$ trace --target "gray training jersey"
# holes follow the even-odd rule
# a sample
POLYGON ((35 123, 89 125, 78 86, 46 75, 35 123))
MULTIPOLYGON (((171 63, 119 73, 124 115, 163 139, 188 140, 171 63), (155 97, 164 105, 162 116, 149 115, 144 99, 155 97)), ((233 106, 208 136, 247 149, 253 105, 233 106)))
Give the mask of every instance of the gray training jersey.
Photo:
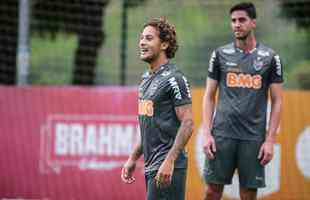
POLYGON ((268 95, 268 90, 271 83, 279 83, 283 82, 283 76, 282 65, 279 56, 271 49, 261 44, 257 44, 256 48, 250 52, 246 53, 236 47, 234 43, 232 43, 219 48, 213 52, 209 64, 208 77, 218 81, 219 91, 219 96, 212 130, 212 134, 232 138, 246 140, 262 140, 265 138, 266 126, 266 115, 268 95))
MULTIPOLYGON (((183 74, 179 71, 175 65, 171 64, 164 64, 155 73, 147 72, 142 76, 142 80, 139 86, 139 121, 145 165, 145 171, 148 172, 158 170, 161 164, 174 143, 177 132, 180 126, 180 122, 176 116, 175 107, 187 104, 191 104, 191 96, 189 83, 183 74)), ((185 151, 182 151, 175 162, 175 168, 187 168, 187 157, 185 151)))

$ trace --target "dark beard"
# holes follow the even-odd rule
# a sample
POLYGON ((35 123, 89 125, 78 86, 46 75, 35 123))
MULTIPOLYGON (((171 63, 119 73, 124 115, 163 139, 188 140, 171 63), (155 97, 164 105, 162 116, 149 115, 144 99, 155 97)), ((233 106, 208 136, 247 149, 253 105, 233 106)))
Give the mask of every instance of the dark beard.
POLYGON ((245 35, 240 37, 236 37, 236 36, 234 37, 238 40, 245 41, 249 36, 251 32, 250 31, 245 35))
POLYGON ((154 57, 148 57, 146 58, 142 58, 141 60, 147 63, 151 63, 154 59, 154 57))
POLYGON ((159 57, 159 55, 152 55, 154 56, 143 58, 141 58, 141 60, 149 64, 151 63, 159 57))

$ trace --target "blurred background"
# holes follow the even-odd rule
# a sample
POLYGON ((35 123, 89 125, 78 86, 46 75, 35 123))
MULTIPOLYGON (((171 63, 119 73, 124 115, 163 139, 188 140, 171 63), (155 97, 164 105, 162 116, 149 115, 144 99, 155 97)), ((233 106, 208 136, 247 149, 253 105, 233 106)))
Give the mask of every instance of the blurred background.
MULTIPOLYGON (((202 149, 203 137, 201 129, 201 105, 210 54, 217 47, 232 42, 229 12, 231 6, 241 0, 0 0, 0 7, 0 199, 51 200, 140 200, 145 199, 145 190, 143 168, 143 159, 139 161, 135 174, 137 182, 131 186, 121 182, 120 175, 121 167, 128 157, 139 137, 139 131, 137 119, 137 87, 142 73, 147 69, 147 65, 138 59, 138 41, 144 23, 154 17, 164 16, 176 26, 178 40, 180 47, 173 62, 177 63, 192 85, 195 131, 187 147, 189 159, 186 200, 202 199, 205 187, 202 175, 204 156, 202 149)), ((282 118, 274 151, 274 159, 266 168, 266 176, 267 188, 259 191, 259 198, 266 200, 310 200, 310 113, 310 0, 251 0, 256 5, 258 14, 256 35, 259 42, 266 44, 278 52, 284 65, 285 87, 282 118)), ((237 173, 233 179, 233 184, 225 188, 223 200, 239 199, 237 173)))
MULTIPOLYGON (((3 0, 0 4, 0 28, 1 32, 0 39, 1 56, 0 83, 5 84, 12 84, 25 83, 31 85, 137 85, 140 76, 146 68, 146 64, 138 60, 138 39, 144 23, 152 17, 166 16, 168 20, 176 26, 180 47, 174 60, 187 75, 194 86, 204 86, 208 62, 212 49, 232 41, 228 11, 231 5, 240 1, 234 0, 134 0, 34 0, 3 0)), ((285 67, 285 87, 296 89, 309 89, 310 65, 309 45, 310 41, 310 2, 306 0, 253 0, 257 7, 258 17, 258 27, 256 33, 259 41, 270 46, 280 54, 285 67)))

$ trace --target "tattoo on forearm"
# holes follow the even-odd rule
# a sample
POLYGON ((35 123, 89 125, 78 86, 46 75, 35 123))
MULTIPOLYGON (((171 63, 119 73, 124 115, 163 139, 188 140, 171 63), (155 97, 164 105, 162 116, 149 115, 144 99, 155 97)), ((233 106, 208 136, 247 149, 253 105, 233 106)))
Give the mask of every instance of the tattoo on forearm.
POLYGON ((182 106, 176 109, 177 115, 181 121, 181 125, 179 129, 173 146, 171 150, 171 153, 174 159, 175 159, 184 148, 188 141, 193 131, 193 127, 194 125, 191 112, 191 105, 184 105, 186 106, 182 106))
POLYGON ((175 143, 176 143, 176 148, 177 146, 180 152, 183 148, 184 148, 188 141, 193 131, 193 120, 191 119, 186 119, 184 120, 183 120, 179 129, 177 135, 175 143))

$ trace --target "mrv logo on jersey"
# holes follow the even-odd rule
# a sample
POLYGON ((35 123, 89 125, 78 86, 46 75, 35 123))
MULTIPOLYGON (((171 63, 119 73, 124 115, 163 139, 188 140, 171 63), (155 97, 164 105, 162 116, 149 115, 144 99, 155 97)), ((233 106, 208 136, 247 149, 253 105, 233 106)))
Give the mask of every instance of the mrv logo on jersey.
POLYGON ((40 165, 41 172, 47 172, 53 170, 58 173, 63 167, 76 167, 82 170, 87 170, 91 169, 96 170, 110 170, 121 166, 126 160, 129 154, 132 150, 137 141, 139 134, 138 122, 135 116, 126 116, 76 115, 50 115, 45 123, 42 127, 41 134, 40 154, 41 152, 40 165))

